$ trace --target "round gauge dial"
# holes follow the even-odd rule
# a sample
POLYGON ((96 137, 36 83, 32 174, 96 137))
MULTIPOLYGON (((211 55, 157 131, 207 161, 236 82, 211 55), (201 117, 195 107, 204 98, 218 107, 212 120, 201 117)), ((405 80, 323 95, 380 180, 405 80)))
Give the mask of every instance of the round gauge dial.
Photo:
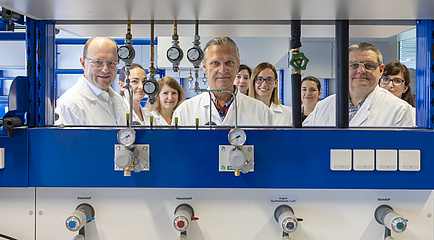
POLYGON ((159 87, 158 82, 149 80, 147 80, 143 85, 143 90, 145 93, 145 94, 149 95, 153 94, 159 90, 159 87))
POLYGON ((134 144, 136 137, 136 133, 133 129, 127 128, 123 129, 121 129, 118 133, 117 138, 119 143, 125 146, 130 146, 130 145, 134 144))
POLYGON ((170 61, 180 61, 182 59, 183 53, 182 55, 182 51, 179 47, 171 46, 167 51, 167 57, 169 60, 170 61))
POLYGON ((130 49, 126 46, 123 46, 119 47, 119 48, 117 52, 119 57, 119 58, 124 59, 128 58, 130 55, 130 49))
POLYGON ((233 130, 232 128, 228 135, 228 139, 230 143, 234 146, 239 147, 243 145, 246 141, 246 134, 243 130, 238 128, 234 128, 233 130))
POLYGON ((190 62, 193 62, 202 60, 202 57, 203 55, 201 50, 195 47, 191 48, 187 51, 187 57, 190 62))

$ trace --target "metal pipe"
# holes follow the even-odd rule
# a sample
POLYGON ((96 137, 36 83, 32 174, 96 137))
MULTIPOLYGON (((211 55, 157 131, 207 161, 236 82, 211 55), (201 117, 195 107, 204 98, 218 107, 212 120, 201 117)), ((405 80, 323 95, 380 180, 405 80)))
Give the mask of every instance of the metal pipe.
POLYGON ((336 128, 349 128, 349 79, 348 81, 349 74, 349 55, 348 51, 349 45, 349 20, 336 20, 336 26, 335 24, 336 32, 336 49, 337 53, 336 86, 337 91, 336 96, 336 128))
MULTIPOLYGON (((293 67, 291 76, 292 96, 292 101, 293 123, 293 128, 302 128, 301 103, 301 70, 295 71, 293 67)), ((301 35, 301 20, 291 20, 291 38, 290 42, 292 51, 292 54, 299 53, 299 48, 301 47, 301 43, 300 39, 301 35)))

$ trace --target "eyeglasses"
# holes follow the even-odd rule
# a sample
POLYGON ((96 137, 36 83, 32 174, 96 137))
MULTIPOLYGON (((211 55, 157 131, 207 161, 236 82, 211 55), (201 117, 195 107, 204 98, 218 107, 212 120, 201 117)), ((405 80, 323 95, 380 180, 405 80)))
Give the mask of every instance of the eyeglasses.
POLYGON ((273 85, 275 83, 276 79, 276 78, 269 77, 264 79, 265 78, 260 77, 256 77, 254 78, 255 82, 255 83, 260 84, 261 84, 265 81, 268 85, 273 85))
POLYGON ((388 85, 392 80, 393 84, 393 85, 398 86, 402 85, 405 81, 405 80, 398 78, 391 79, 389 78, 383 77, 380 79, 380 83, 386 85, 388 85))
POLYGON ((104 68, 102 67, 106 64, 108 68, 113 69, 117 69, 117 67, 119 64, 119 62, 108 61, 108 62, 103 61, 95 60, 85 57, 84 58, 88 60, 97 68, 104 68))
POLYGON ((349 69, 353 70, 357 70, 361 64, 365 68, 363 69, 371 71, 377 69, 380 64, 379 63, 371 62, 357 63, 359 62, 350 62, 349 65, 349 69))

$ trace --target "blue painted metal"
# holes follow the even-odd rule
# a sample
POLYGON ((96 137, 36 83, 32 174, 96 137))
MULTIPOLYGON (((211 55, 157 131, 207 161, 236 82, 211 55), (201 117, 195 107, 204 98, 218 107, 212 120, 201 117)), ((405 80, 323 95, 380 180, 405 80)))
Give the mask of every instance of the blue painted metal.
POLYGON ((329 79, 324 79, 323 84, 323 99, 329 96, 329 79))
POLYGON ((158 73, 160 78, 164 78, 162 77, 166 76, 166 72, 165 69, 159 69, 157 66, 157 73, 158 73))
POLYGON ((284 70, 280 70, 279 73, 279 80, 280 78, 279 85, 279 90, 280 94, 279 95, 279 99, 281 100, 281 104, 284 105, 284 70))
POLYGON ((227 136, 229 129, 207 130, 136 129, 137 137, 136 143, 150 144, 150 172, 132 173, 132 177, 124 177, 122 172, 114 172, 114 146, 118 129, 46 129, 29 129, 29 182, 31 187, 121 187, 194 188, 297 188, 320 189, 434 189, 432 178, 434 171, 432 140, 434 132, 429 130, 384 130, 324 129, 308 130, 304 129, 268 130, 246 130, 247 136, 246 144, 253 144, 255 155, 255 173, 242 174, 236 178, 233 173, 220 173, 218 158, 220 144, 228 145, 227 136), (339 172, 330 170, 330 149, 421 149, 421 171, 415 172, 396 171, 392 172, 368 171, 347 171, 339 172), (308 144, 313 139, 328 139, 316 145, 308 144), (396 139, 412 139, 412 141, 396 141, 396 139))
POLYGON ((9 137, 4 136, 0 136, 0 147, 5 149, 5 168, 0 170, 0 187, 28 187, 29 183, 28 160, 28 133, 27 129, 19 129, 15 131, 13 138, 9 137))
MULTIPOLYGON (((67 38, 69 39, 56 39, 56 42, 54 42, 58 45, 84 45, 88 39, 88 38, 75 39, 71 39, 67 38)), ((151 40, 149 39, 133 39, 132 45, 149 45, 151 44, 151 40)), ((125 43, 125 39, 114 39, 117 44, 120 45, 124 45, 125 43)), ((155 39, 154 44, 157 45, 157 39, 155 39)))
MULTIPOLYGON (((82 74, 85 72, 81 69, 56 69, 55 72, 55 74, 82 74)), ((119 75, 119 71, 118 69, 118 73, 119 75)))
POLYGON ((416 65, 416 123, 419 128, 433 128, 434 120, 434 80, 433 82, 434 63, 433 47, 434 41, 433 36, 434 28, 434 24, 433 20, 427 20, 418 20, 416 27, 417 44, 416 65))
POLYGON ((36 77, 37 65, 36 61, 37 55, 36 39, 37 37, 36 24, 36 20, 30 19, 32 18, 26 17, 26 56, 27 62, 26 67, 27 65, 27 75, 29 78, 29 98, 30 98, 28 118, 28 126, 36 126, 37 115, 36 108, 36 104, 37 100, 36 95, 36 77))
POLYGON ((37 21, 37 36, 36 41, 38 58, 37 56, 36 89, 36 107, 37 113, 36 126, 52 126, 54 123, 54 112, 55 92, 54 72, 55 66, 55 23, 51 20, 43 20, 41 21, 37 21))
POLYGON ((0 41, 25 41, 26 38, 25 33, 9 32, 3 32, 1 33, 0 34, 0 41))
POLYGON ((27 125, 27 115, 29 111, 29 77, 17 76, 13 81, 11 85, 8 100, 9 106, 9 110, 4 116, 4 118, 13 117, 17 117, 21 119, 22 125, 27 125))

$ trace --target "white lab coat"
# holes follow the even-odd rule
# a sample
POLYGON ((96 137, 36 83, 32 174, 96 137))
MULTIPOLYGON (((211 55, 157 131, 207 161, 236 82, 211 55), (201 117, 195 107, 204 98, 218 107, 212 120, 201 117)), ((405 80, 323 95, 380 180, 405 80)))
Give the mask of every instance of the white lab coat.
MULTIPOLYGON (((134 110, 133 113, 133 125, 136 123, 141 123, 138 125, 150 125, 150 122, 149 117, 151 116, 151 112, 150 111, 143 107, 141 107, 141 113, 144 120, 145 121, 141 121, 139 117, 138 116, 134 110)), ((127 113, 130 113, 129 109, 130 105, 128 100, 125 95, 123 96, 124 102, 128 107, 128 109, 127 113)))
MULTIPOLYGON (((214 103, 210 102, 210 98, 209 93, 203 93, 185 101, 174 111, 172 123, 174 123, 175 117, 178 117, 178 125, 183 126, 196 126, 196 118, 199 118, 199 126, 205 126, 210 120, 210 105, 212 111, 211 118, 211 122, 217 125, 231 126, 235 126, 235 114, 234 112, 235 100, 230 106, 226 116, 223 121, 222 121, 214 103)), ((273 113, 267 106, 260 101, 247 96, 243 94, 236 94, 237 104, 237 117, 238 125, 243 126, 268 126, 273 124, 273 113)))
MULTIPOLYGON (((374 90, 368 95, 363 104, 349 124, 352 127, 356 126, 377 127, 411 127, 415 126, 415 122, 413 114, 412 106, 403 100, 395 97, 395 96, 386 90, 376 86, 374 90)), ((314 110, 303 122, 303 126, 336 126, 336 122, 335 95, 331 95, 317 104, 314 110)))
POLYGON ((122 125, 126 126, 126 112, 128 111, 128 107, 124 102, 121 96, 110 87, 108 91, 111 101, 113 102, 115 115, 110 110, 110 106, 105 102, 98 98, 98 97, 87 84, 84 76, 80 76, 75 85, 65 92, 57 101, 57 106, 55 111, 59 117, 55 124, 58 125, 62 124, 67 125, 122 125))
POLYGON ((292 126, 292 111, 289 107, 279 104, 271 103, 270 108, 273 112, 273 125, 276 126, 292 126))
MULTIPOLYGON (((161 116, 158 112, 154 110, 155 111, 150 112, 150 115, 154 116, 153 117, 153 126, 168 126, 169 124, 165 121, 164 117, 161 116)), ((149 120, 149 116, 148 118, 148 122, 150 122, 149 120)))

